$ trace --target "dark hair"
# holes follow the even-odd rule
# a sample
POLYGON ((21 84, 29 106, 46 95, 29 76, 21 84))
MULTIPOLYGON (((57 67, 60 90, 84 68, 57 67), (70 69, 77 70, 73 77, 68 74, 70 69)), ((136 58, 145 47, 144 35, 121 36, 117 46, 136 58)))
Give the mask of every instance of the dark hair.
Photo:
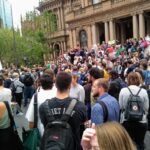
POLYGON ((147 62, 143 61, 142 63, 141 61, 141 64, 144 70, 148 69, 146 68, 148 67, 147 62))
POLYGON ((0 74, 0 86, 4 85, 3 84, 4 78, 2 74, 0 74))
POLYGON ((115 70, 111 70, 110 73, 111 77, 113 80, 118 78, 119 76, 117 71, 115 70))
POLYGON ((95 67, 93 68, 91 68, 89 72, 90 76, 91 76, 95 79, 103 78, 104 76, 104 71, 99 69, 95 67))
POLYGON ((53 76, 51 76, 48 74, 45 73, 41 76, 40 81, 41 85, 44 90, 51 89, 52 89, 53 85, 53 76))
POLYGON ((65 92, 64 91, 68 90, 71 85, 72 77, 69 73, 63 72, 59 72, 56 77, 56 85, 57 89, 61 92, 65 92))

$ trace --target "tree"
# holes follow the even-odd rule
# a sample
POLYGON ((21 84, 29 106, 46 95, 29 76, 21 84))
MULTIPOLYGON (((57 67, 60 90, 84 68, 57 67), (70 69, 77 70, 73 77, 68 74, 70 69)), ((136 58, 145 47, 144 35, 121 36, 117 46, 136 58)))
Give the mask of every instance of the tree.
POLYGON ((12 30, 6 29, 0 29, 0 61, 1 61, 3 65, 12 64, 10 63, 16 64, 16 62, 21 65, 25 64, 24 58, 27 58, 29 63, 29 65, 38 64, 39 64, 43 63, 43 48, 42 44, 38 42, 34 39, 33 38, 21 37, 19 33, 17 32, 15 32, 16 46, 16 47, 14 50, 13 43, 13 34, 12 30))

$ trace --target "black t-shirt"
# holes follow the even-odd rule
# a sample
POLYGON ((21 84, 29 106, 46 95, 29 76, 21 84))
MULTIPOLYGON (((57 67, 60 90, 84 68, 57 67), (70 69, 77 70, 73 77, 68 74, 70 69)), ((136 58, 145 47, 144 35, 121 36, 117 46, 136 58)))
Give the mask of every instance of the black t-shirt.
MULTIPOLYGON (((62 100, 58 99, 59 98, 55 98, 48 100, 47 100, 40 106, 39 110, 41 121, 43 124, 45 128, 47 124, 50 120, 49 121, 50 117, 48 116, 53 115, 54 115, 56 119, 57 119, 61 118, 62 114, 64 114, 70 103, 71 99, 69 97, 62 100), (48 110, 47 103, 49 106, 49 112, 48 110)), ((72 113, 72 117, 70 117, 69 122, 69 123, 72 128, 73 133, 76 140, 77 145, 77 149, 80 150, 82 149, 80 143, 80 125, 84 123, 87 119, 86 113, 86 109, 85 105, 81 102, 78 101, 74 108, 73 112, 72 113)))

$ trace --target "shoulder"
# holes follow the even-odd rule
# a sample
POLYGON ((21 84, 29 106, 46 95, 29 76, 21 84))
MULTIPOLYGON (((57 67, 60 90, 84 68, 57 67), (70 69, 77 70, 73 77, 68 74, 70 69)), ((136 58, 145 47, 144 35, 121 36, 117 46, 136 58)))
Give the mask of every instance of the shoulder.
POLYGON ((102 107, 98 102, 96 103, 95 104, 92 108, 92 111, 101 111, 102 109, 102 107))

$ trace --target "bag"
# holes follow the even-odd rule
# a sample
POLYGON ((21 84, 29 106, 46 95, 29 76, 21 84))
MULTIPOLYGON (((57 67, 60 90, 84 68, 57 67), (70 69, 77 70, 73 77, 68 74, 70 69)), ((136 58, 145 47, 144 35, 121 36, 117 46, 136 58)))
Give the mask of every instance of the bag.
POLYGON ((130 95, 128 100, 127 103, 125 110, 125 119, 128 121, 141 121, 143 117, 144 113, 143 103, 141 98, 139 97, 141 96, 138 96, 141 90, 141 87, 139 90, 137 94, 135 95, 133 95, 133 94, 129 88, 127 89, 130 91, 131 95, 130 95))
POLYGON ((98 103, 102 106, 103 112, 103 123, 107 122, 108 120, 108 110, 106 104, 102 101, 97 101, 97 103, 98 103))
POLYGON ((26 74, 24 78, 23 84, 24 82, 25 86, 29 86, 33 85, 34 81, 31 75, 32 74, 26 74))
POLYGON ((0 149, 3 150, 9 149, 16 150, 24 150, 22 141, 21 141, 17 131, 16 127, 11 111, 10 107, 8 103, 9 102, 4 101, 5 104, 7 109, 10 120, 10 127, 5 129, 1 129, 0 132, 0 136, 2 136, 2 138, 0 138, 0 141, 3 142, 5 143, 0 143, 0 149))
POLYGON ((145 86, 146 84, 147 89, 150 89, 149 85, 150 87, 150 71, 147 70, 146 73, 145 82, 145 86))
MULTIPOLYGON (((42 139, 41 150, 75 150, 76 148, 75 142, 72 130, 70 124, 68 122, 74 108, 77 102, 78 101, 74 99, 70 102, 69 106, 66 111, 62 116, 60 119, 55 119, 55 117, 50 115, 50 121, 47 125, 42 139)), ((49 110, 49 102, 47 105, 47 109, 49 110)))
POLYGON ((38 146, 39 147, 40 146, 40 142, 41 138, 39 131, 37 127, 38 117, 38 113, 37 98, 37 93, 35 93, 34 96, 34 128, 27 131, 23 128, 22 138, 23 140, 23 145, 25 150, 36 150, 38 146))

